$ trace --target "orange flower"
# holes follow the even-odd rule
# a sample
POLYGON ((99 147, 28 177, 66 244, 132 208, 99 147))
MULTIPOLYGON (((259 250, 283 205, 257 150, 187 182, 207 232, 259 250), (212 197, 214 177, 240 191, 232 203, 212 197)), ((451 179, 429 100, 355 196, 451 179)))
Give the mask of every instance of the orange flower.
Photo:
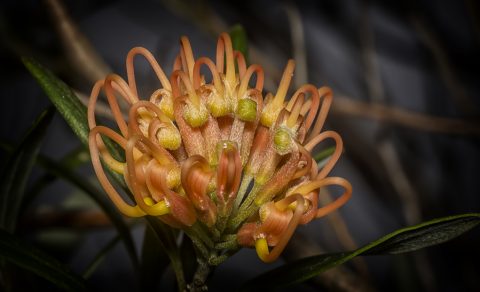
POLYGON ((133 217, 153 215, 172 227, 183 229, 190 237, 196 234, 187 231, 193 228, 212 238, 213 245, 205 244, 220 255, 237 245, 255 247, 260 258, 268 263, 279 256, 298 225, 326 215, 345 204, 351 195, 351 185, 343 178, 327 176, 342 153, 342 140, 335 131, 321 131, 332 100, 331 89, 324 87, 320 88, 307 84, 298 89, 289 100, 285 100, 295 66, 292 60, 288 62, 276 94, 263 94, 264 72, 260 65, 247 66, 242 53, 233 50, 230 36, 223 32, 218 40, 215 64, 211 59, 204 57, 195 60, 189 41, 185 36, 180 39, 181 49, 174 63, 173 72, 169 79, 149 51, 139 47, 131 50, 126 58, 128 82, 114 73, 97 82, 93 88, 88 108, 88 119, 90 128, 89 145, 94 168, 101 184, 113 202, 123 214, 133 217), (140 97, 137 90, 133 62, 136 55, 141 55, 148 60, 161 85, 147 98, 140 97), (119 132, 96 124, 95 108, 101 88, 106 96, 119 132), (113 171, 122 175, 133 196, 134 204, 127 202, 109 182, 99 158, 113 171), (310 154, 314 147, 326 139, 333 139, 336 144, 335 152, 320 170, 310 154), (346 190, 341 196, 327 206, 318 206, 318 194, 321 187, 340 185, 346 190), (107 148, 103 138, 110 138, 125 151, 125 162, 113 156, 107 148), (129 107, 127 120, 124 116, 118 101, 120 97, 129 107), (206 68, 210 76, 202 76, 202 67, 206 68), (255 85, 251 85, 255 73, 255 85))

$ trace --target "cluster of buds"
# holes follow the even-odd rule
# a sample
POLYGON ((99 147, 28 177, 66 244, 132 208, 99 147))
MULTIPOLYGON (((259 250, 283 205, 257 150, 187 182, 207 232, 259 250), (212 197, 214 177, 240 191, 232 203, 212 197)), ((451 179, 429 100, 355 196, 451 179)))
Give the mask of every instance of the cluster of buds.
POLYGON ((341 177, 327 177, 342 153, 342 139, 335 131, 321 131, 332 101, 331 89, 325 87, 319 88, 309 84, 301 86, 290 99, 286 99, 295 64, 291 59, 287 64, 276 94, 263 93, 264 74, 261 65, 247 66, 244 56, 233 48, 229 35, 223 32, 218 39, 215 62, 205 57, 195 59, 188 38, 181 37, 181 48, 173 66, 173 73, 168 78, 151 53, 142 47, 133 48, 128 54, 126 61, 127 81, 114 73, 97 82, 93 88, 88 107, 88 120, 90 129, 89 146, 94 169, 103 188, 121 212, 129 217, 155 216, 171 227, 181 229, 208 252, 222 255, 241 246, 255 247, 259 258, 269 263, 278 257, 290 239, 297 226, 326 215, 346 203, 351 195, 351 184, 341 177), (141 98, 138 94, 134 70, 134 57, 140 54, 148 61, 159 80, 160 87, 147 98, 141 98), (102 88, 120 132, 96 124, 95 113, 97 100, 102 88), (335 141, 335 150, 320 170, 311 155, 313 148, 326 139, 335 141), (103 167, 101 159, 106 166, 123 177, 133 196, 129 199, 119 193, 110 182, 103 167), (328 205, 319 206, 318 198, 320 189, 332 185, 342 186, 345 191, 328 205), (113 140, 125 151, 124 160, 109 152, 105 139, 113 140), (128 113, 122 112, 120 98, 128 105, 128 113))

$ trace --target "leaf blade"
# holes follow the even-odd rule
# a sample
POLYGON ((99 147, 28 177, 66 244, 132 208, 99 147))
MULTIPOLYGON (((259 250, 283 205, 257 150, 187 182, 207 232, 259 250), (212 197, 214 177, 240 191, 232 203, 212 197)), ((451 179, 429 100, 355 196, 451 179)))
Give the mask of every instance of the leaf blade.
POLYGON ((450 216, 436 219, 413 226, 400 229, 384 236, 354 251, 350 252, 330 254, 325 254, 304 258, 290 263, 265 273, 249 281, 241 287, 240 291, 247 291, 256 290, 263 287, 271 289, 291 285, 305 281, 329 269, 344 263, 360 255, 399 254, 414 251, 419 249, 448 241, 464 233, 478 225, 480 222, 480 213, 468 213, 454 216, 450 216), (432 227, 438 236, 434 236, 432 232, 427 232, 432 227), (413 241, 417 245, 412 245, 413 241))

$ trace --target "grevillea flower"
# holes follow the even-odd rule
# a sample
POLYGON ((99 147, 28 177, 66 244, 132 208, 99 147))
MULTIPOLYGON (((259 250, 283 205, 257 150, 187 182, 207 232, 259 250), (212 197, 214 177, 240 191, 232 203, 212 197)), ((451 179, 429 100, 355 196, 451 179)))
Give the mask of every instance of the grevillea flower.
POLYGON ((341 177, 327 177, 342 153, 342 139, 335 131, 321 131, 332 101, 332 91, 326 87, 318 88, 309 84, 303 85, 287 100, 287 94, 294 70, 294 61, 288 61, 276 94, 263 93, 264 73, 260 65, 247 66, 243 54, 233 50, 230 36, 224 32, 218 39, 215 63, 207 57, 195 59, 188 39, 182 36, 180 52, 175 60, 169 79, 148 49, 137 47, 129 52, 126 61, 127 81, 114 73, 97 82, 93 88, 88 108, 88 120, 90 128, 89 145, 94 168, 101 184, 113 202, 123 214, 132 217, 155 216, 172 227, 181 229, 201 247, 209 250, 203 256, 214 254, 223 255, 242 246, 255 248, 260 258, 266 262, 274 261, 285 247, 298 225, 306 224, 316 218, 324 216, 342 206, 351 196, 351 184, 341 177), (149 62, 161 85, 148 97, 140 97, 137 90, 134 68, 134 58, 139 54, 149 62), (95 117, 97 98, 102 89, 106 96, 119 132, 97 124, 95 117), (335 142, 335 151, 320 170, 311 155, 312 149, 327 138, 335 142), (107 178, 100 159, 113 171, 122 175, 134 198, 129 199, 119 194, 107 178), (336 184, 344 188, 344 193, 328 205, 318 206, 319 189, 336 184), (125 151, 124 162, 110 153, 104 138, 111 139, 125 151), (129 107, 128 114, 122 112, 118 99, 123 99, 129 107))

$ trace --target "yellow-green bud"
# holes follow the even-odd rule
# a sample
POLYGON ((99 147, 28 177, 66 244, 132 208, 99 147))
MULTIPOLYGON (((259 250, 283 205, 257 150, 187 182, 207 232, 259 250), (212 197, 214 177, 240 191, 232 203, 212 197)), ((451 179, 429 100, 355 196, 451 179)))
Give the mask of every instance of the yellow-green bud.
POLYGON ((169 150, 175 150, 179 148, 181 144, 182 140, 181 141, 181 136, 177 128, 172 124, 173 125, 163 128, 162 128, 157 132, 156 136, 161 146, 169 150))
POLYGON ((253 100, 246 98, 238 100, 237 113, 238 117, 243 121, 247 122, 251 122, 255 120, 256 119, 257 109, 257 103, 253 100))
POLYGON ((292 137, 292 135, 288 129, 282 127, 277 129, 276 130, 274 136, 274 147, 278 154, 283 155, 284 155, 292 151, 293 142, 292 137))
POLYGON ((192 127, 199 127, 205 124, 208 119, 209 113, 207 109, 204 105, 200 103, 198 107, 192 104, 187 102, 183 117, 188 124, 192 127))
POLYGON ((230 112, 230 106, 227 100, 216 95, 215 96, 210 99, 209 98, 208 106, 211 114, 215 117, 220 117, 228 115, 230 112))

